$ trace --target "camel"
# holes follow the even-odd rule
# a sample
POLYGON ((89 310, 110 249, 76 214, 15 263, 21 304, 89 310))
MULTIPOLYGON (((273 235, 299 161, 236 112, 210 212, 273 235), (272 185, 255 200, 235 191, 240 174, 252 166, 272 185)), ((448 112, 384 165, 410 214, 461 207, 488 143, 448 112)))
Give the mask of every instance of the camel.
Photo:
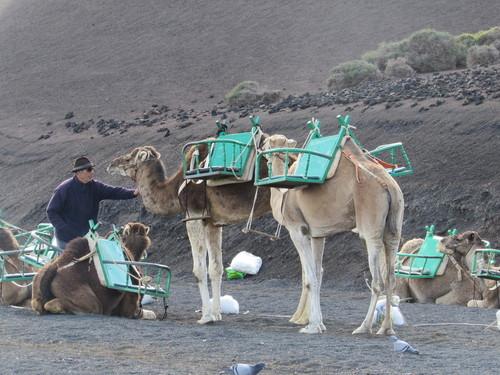
MULTIPOLYGON (((321 333, 326 329, 323 323, 320 305, 320 290, 323 272, 322 261, 326 236, 337 233, 353 230, 364 240, 368 252, 369 268, 372 276, 371 289, 371 299, 367 315, 361 325, 352 334, 371 333, 376 303, 384 288, 387 294, 386 315, 377 334, 393 335, 390 304, 394 278, 393 271, 395 254, 400 242, 404 206, 402 192, 395 180, 386 172, 384 168, 370 159, 356 144, 350 137, 346 137, 341 157, 334 175, 322 184, 310 185, 300 189, 271 188, 271 205, 274 218, 288 229, 291 238, 299 254, 302 266, 303 286, 298 306, 290 321, 299 324, 307 324, 299 331, 305 333, 321 333)), ((263 150, 278 148, 293 148, 297 143, 281 135, 272 135, 264 141, 263 150)), ((273 175, 283 175, 286 167, 282 153, 267 154, 267 158, 272 164, 273 175)), ((290 168, 290 173, 297 167, 295 161, 290 168)))
MULTIPOLYGON (((419 303, 455 304, 473 307, 498 308, 499 304, 495 281, 478 278, 473 278, 470 274, 474 250, 485 246, 483 241, 476 231, 467 231, 457 235, 446 236, 440 241, 438 250, 446 254, 450 259, 443 274, 434 278, 411 279, 403 278, 397 278, 395 292, 401 299, 409 299, 419 303)), ((401 252, 408 253, 416 253, 425 240, 421 239, 412 239, 403 245, 401 252)))
MULTIPOLYGON (((185 221, 193 258, 193 274, 197 280, 202 302, 202 316, 198 321, 199 325, 221 320, 220 298, 223 269, 221 244, 222 240, 222 225, 240 223, 248 219, 254 202, 255 189, 253 181, 219 186, 210 186, 205 183, 184 182, 182 166, 174 174, 167 178, 160 154, 153 146, 142 146, 114 159, 107 168, 108 173, 131 177, 139 191, 146 209, 153 214, 168 215, 187 213, 190 219, 185 221), (213 304, 210 303, 207 275, 207 252, 208 254, 208 273, 211 281, 213 304)), ((269 189, 261 188, 254 205, 253 217, 258 217, 270 211, 270 196, 269 189)), ((199 148, 201 160, 206 154, 206 150, 199 148)), ((191 158, 194 148, 186 154, 187 161, 191 158)), ((266 166, 261 165, 262 174, 266 174, 266 166)))
MULTIPOLYGON (((128 318, 151 319, 156 319, 155 312, 140 308, 140 295, 136 293, 124 292, 107 288, 101 285, 94 263, 87 260, 78 262, 74 260, 88 255, 90 251, 88 239, 79 237, 69 242, 61 255, 41 269, 34 278, 33 285, 32 308, 40 314, 49 313, 88 313, 108 315, 115 315, 128 318)), ((124 228, 121 241, 130 260, 139 261, 150 245, 151 241, 148 234, 150 228, 140 223, 127 223, 124 228)), ((136 273, 132 267, 130 273, 136 273)))
MULTIPOLYGON (((5 282, 0 284, 0 303, 7 305, 11 305, 27 307, 30 307, 31 291, 31 283, 24 285, 20 283, 5 282)), ((11 231, 7 228, 0 228, 0 250, 8 251, 11 250, 18 250, 20 246, 11 231)), ((10 274, 19 273, 22 268, 25 272, 33 272, 33 268, 21 263, 23 262, 17 258, 19 257, 11 255, 4 258, 5 264, 4 262, 5 271, 10 274)))

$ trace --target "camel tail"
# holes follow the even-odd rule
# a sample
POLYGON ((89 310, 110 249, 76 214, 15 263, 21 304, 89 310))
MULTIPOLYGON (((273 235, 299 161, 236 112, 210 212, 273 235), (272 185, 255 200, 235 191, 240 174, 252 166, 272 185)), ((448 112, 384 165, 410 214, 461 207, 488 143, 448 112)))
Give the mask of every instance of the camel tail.
POLYGON ((57 262, 53 262, 36 274, 33 283, 32 296, 32 300, 31 302, 33 310, 41 314, 45 313, 46 311, 44 308, 45 303, 49 301, 54 298, 54 296, 51 291, 51 284, 56 275, 58 270, 58 266, 57 262))

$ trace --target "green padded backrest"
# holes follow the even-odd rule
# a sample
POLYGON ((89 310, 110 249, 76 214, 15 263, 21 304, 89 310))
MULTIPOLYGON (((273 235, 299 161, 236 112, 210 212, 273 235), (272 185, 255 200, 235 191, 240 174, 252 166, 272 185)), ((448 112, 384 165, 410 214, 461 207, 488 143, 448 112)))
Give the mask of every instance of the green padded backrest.
POLYGON ((438 244, 442 237, 427 235, 422 245, 417 254, 421 256, 437 256, 441 257, 438 259, 414 258, 411 265, 411 269, 421 269, 423 274, 432 274, 436 273, 440 265, 445 254, 440 252, 438 249, 438 244))
POLYGON ((119 244, 114 241, 100 238, 97 243, 97 249, 101 263, 102 268, 109 287, 116 284, 123 285, 131 285, 130 278, 128 274, 128 265, 103 263, 103 261, 124 261, 125 259, 123 251, 119 244))
MULTIPOLYGON (((231 143, 219 142, 213 144, 213 148, 209 160, 209 167, 213 167, 238 168, 243 169, 249 156, 253 148, 251 147, 245 147, 231 143)), ((245 144, 251 146, 252 132, 246 132, 242 133, 228 134, 220 135, 216 140, 231 140, 240 142, 245 144)))
POLYGON ((340 149, 341 141, 342 140, 339 134, 335 135, 310 139, 304 149, 310 151, 321 153, 330 156, 330 159, 324 158, 319 156, 308 154, 301 154, 297 167, 294 173, 295 176, 299 176, 314 177, 324 179, 336 152, 340 149))

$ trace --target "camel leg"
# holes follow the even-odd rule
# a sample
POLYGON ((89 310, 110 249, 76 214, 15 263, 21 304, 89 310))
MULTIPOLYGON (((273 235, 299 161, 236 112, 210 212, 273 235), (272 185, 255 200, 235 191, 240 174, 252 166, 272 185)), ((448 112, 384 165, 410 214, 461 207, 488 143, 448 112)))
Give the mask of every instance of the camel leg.
POLYGON ((400 236, 395 235, 391 235, 384 239, 384 255, 385 264, 382 269, 383 270, 382 274, 384 278, 384 286, 386 297, 386 306, 384 319, 377 333, 379 335, 394 335, 395 333, 392 323, 392 307, 391 303, 392 299, 393 291, 395 284, 394 266, 395 262, 395 257, 400 241, 400 236))
POLYGON ((372 333, 372 328, 375 309, 378 298, 382 292, 383 277, 381 267, 382 263, 380 258, 383 254, 384 246, 383 242, 379 239, 366 239, 365 241, 368 253, 369 268, 372 276, 371 289, 371 298, 368 311, 366 316, 360 327, 354 330, 352 334, 372 333))
POLYGON ((213 321, 217 321, 222 320, 220 302, 222 278, 223 271, 222 252, 221 245, 222 247, 222 228, 215 226, 211 223, 207 223, 205 228, 206 230, 206 237, 205 237, 208 250, 209 267, 208 268, 212 291, 212 301, 211 312, 213 321))
POLYGON ((303 325, 307 324, 309 320, 308 312, 309 298, 308 290, 306 287, 306 280, 305 276, 304 265, 305 261, 304 261, 302 252, 298 251, 301 264, 302 272, 302 281, 301 279, 302 289, 300 299, 295 313, 294 313, 289 321, 296 324, 303 325))
MULTIPOLYGON (((324 249, 325 243, 325 237, 319 238, 312 238, 311 242, 312 246, 316 269, 316 273, 318 280, 318 289, 320 294, 322 283, 323 273, 323 265, 322 267, 324 249)), ((320 324, 322 332, 327 330, 323 322, 321 307, 319 311, 320 315, 320 324)))
POLYGON ((103 314, 103 306, 89 285, 83 285, 71 291, 71 293, 63 297, 57 297, 45 303, 44 308, 48 312, 56 314, 65 313, 72 313, 76 314, 80 313, 87 314, 103 314))
POLYGON ((205 244, 205 229, 201 220, 186 221, 186 227, 191 246, 193 261, 193 273, 197 281, 202 301, 202 316, 198 323, 203 324, 214 321, 211 316, 210 301, 207 277, 207 267, 206 263, 207 251, 205 244))
POLYGON ((299 252, 303 252, 303 256, 300 258, 304 260, 303 268, 306 278, 306 287, 309 291, 309 297, 308 310, 309 322, 306 327, 302 328, 299 332, 304 333, 321 333, 323 324, 321 320, 321 315, 320 300, 319 296, 320 292, 319 288, 320 284, 318 275, 316 275, 316 269, 314 253, 314 248, 315 248, 325 242, 320 239, 312 239, 307 235, 303 234, 300 229, 298 230, 289 229, 291 238, 299 252))

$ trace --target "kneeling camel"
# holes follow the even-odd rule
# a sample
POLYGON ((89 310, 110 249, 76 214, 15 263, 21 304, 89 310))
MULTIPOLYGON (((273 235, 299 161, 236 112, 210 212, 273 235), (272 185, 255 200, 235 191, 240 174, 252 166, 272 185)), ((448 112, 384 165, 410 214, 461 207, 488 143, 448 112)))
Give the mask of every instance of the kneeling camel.
MULTIPOLYGON (((20 283, 4 282, 0 284, 0 303, 7 305, 12 305, 28 307, 30 306, 31 291, 31 284, 24 285, 20 283)), ((19 249, 19 244, 10 230, 6 228, 0 228, 0 250, 6 251, 19 249)), ((25 272, 33 272, 32 268, 21 263, 17 256, 6 256, 4 259, 4 263, 5 271, 10 274, 19 273, 22 268, 25 272)))
MULTIPOLYGON (((155 319, 156 315, 152 311, 141 309, 139 295, 135 293, 124 292, 107 288, 101 285, 94 263, 87 260, 75 263, 74 260, 89 254, 90 250, 87 238, 76 238, 68 243, 64 251, 60 256, 40 270, 34 279, 33 285, 32 308, 41 314, 46 313, 88 313, 108 315, 115 315, 130 318, 155 319)), ((141 223, 128 223, 123 230, 122 242, 129 259, 135 261, 139 260, 152 242, 148 236, 149 228, 141 223)), ((136 273, 132 267, 129 272, 136 273)))
MULTIPOLYGON (((496 282, 489 279, 473 278, 470 274, 475 249, 482 248, 486 245, 476 231, 466 231, 457 235, 443 237, 438 246, 439 251, 445 254, 449 259, 443 274, 432 278, 413 279, 397 278, 395 292, 402 299, 407 298, 419 303, 454 304, 472 307, 499 308, 498 291, 496 287, 496 282)), ((408 253, 415 253, 420 247, 424 239, 412 239, 403 245, 401 252, 408 253)))

